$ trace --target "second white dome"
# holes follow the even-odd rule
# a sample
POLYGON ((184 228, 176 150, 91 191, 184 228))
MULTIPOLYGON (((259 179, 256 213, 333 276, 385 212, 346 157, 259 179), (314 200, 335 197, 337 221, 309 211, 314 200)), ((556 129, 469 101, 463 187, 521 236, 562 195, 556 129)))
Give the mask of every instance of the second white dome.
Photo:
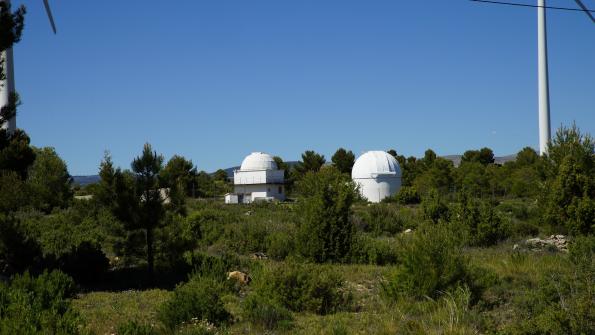
POLYGON ((272 156, 266 153, 260 152, 253 152, 244 159, 241 165, 240 170, 245 171, 271 170, 276 170, 278 169, 277 165, 272 156))

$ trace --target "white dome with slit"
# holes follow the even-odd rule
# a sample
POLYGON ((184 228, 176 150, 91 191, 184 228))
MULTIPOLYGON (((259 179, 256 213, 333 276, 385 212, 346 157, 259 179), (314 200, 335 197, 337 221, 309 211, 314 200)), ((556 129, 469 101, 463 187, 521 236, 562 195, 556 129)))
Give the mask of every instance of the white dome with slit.
POLYGON ((272 170, 277 170, 278 168, 272 156, 266 153, 260 152, 254 152, 247 156, 243 161, 240 168, 241 171, 249 171, 272 170))
POLYGON ((352 178, 359 186, 361 195, 371 202, 379 202, 388 197, 398 192, 401 186, 401 169, 396 159, 391 155, 383 151, 369 151, 360 156, 356 161, 352 170, 352 178))

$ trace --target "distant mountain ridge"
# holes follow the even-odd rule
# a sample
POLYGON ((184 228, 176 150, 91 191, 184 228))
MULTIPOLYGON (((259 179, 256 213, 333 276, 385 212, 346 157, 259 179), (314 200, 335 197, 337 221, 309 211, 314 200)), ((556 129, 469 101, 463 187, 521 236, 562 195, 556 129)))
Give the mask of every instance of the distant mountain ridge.
MULTIPOLYGON (((77 184, 81 186, 85 186, 91 184, 99 182, 100 178, 98 175, 83 175, 81 176, 74 176, 72 177, 75 184, 77 184)), ((503 156, 494 157, 496 164, 503 164, 509 161, 512 161, 516 159, 516 154, 503 156)), ((447 155, 441 157, 446 159, 452 161, 455 166, 459 166, 460 164, 462 155, 447 155)), ((236 166, 224 169, 223 170, 227 173, 228 177, 232 177, 234 170, 240 169, 240 166, 236 166)), ((287 164, 293 167, 299 162, 297 161, 288 161, 287 164)), ((213 172, 209 174, 215 174, 213 172)))

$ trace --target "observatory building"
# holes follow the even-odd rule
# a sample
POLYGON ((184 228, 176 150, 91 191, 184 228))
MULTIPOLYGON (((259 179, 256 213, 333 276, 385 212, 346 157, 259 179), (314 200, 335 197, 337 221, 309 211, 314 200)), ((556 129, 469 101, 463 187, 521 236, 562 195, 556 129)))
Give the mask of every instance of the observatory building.
POLYGON ((401 177, 402 175, 400 167, 396 159, 391 155, 383 151, 369 151, 360 156, 356 161, 352 169, 352 180, 357 183, 359 187, 361 195, 369 201, 376 203, 398 192, 401 186, 401 177))
POLYGON ((239 170, 234 170, 234 193, 225 194, 225 203, 231 204, 244 203, 250 203, 256 201, 260 201, 285 200, 284 179, 284 170, 278 169, 277 165, 272 156, 268 154, 260 152, 254 152, 247 156, 243 161, 239 170))

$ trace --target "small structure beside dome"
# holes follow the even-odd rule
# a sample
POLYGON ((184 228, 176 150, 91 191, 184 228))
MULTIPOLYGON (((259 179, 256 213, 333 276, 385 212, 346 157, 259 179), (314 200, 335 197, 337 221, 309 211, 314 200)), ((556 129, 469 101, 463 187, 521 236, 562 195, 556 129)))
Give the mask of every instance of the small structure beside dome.
POLYGON ((369 151, 360 156, 355 162, 352 171, 352 178, 354 182, 358 184, 360 193, 366 199, 371 202, 377 203, 381 201, 385 198, 393 195, 398 192, 401 186, 401 181, 402 173, 398 162, 393 156, 383 151, 369 151))
POLYGON ((244 203, 250 203, 256 201, 260 201, 285 200, 284 177, 284 170, 278 169, 277 165, 272 156, 262 152, 254 152, 247 156, 243 161, 239 170, 234 170, 234 193, 225 194, 225 203, 231 204, 244 203))

